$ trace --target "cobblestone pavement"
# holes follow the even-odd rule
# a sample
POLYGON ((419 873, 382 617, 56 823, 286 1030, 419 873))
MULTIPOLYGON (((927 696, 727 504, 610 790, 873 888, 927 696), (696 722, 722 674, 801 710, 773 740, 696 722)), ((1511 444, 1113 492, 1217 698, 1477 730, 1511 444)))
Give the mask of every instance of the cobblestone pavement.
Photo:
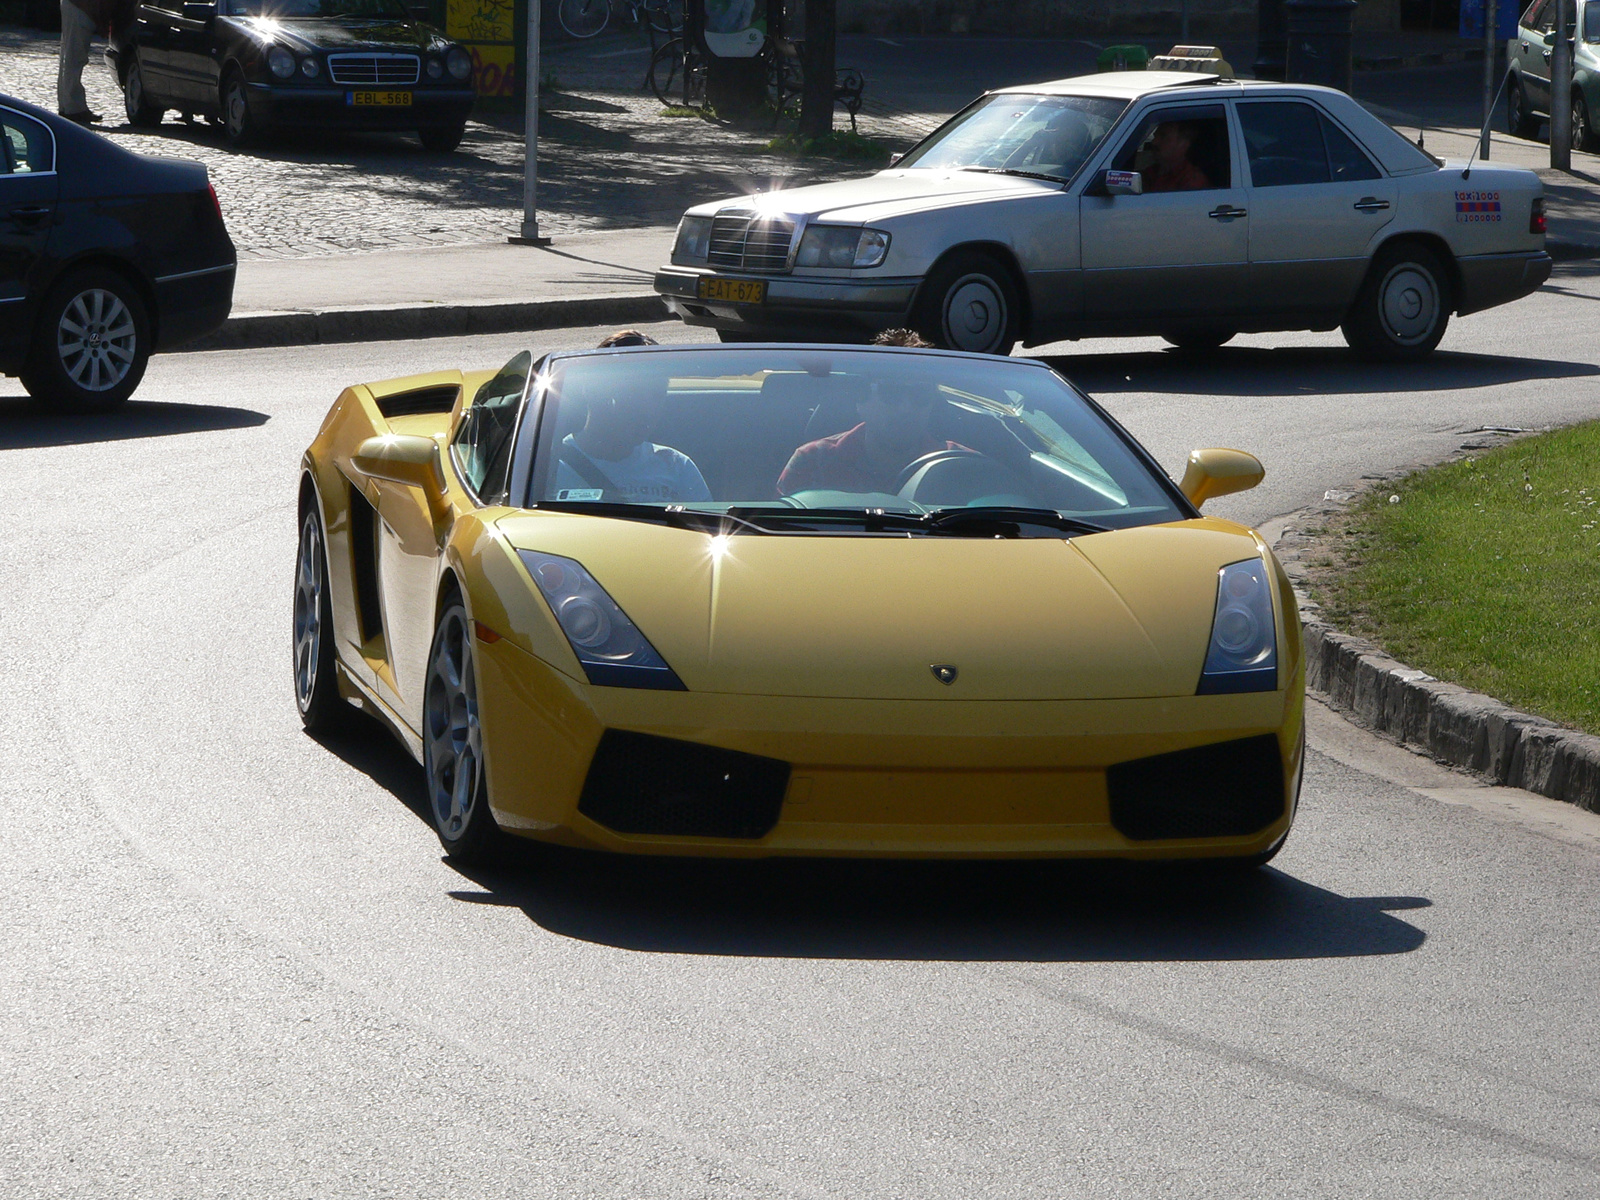
MULTIPOLYGON (((226 148, 219 130, 203 122, 185 123, 171 113, 158 131, 135 131, 125 120, 120 90, 98 42, 84 77, 90 106, 104 117, 99 132, 138 152, 193 158, 207 165, 241 258, 282 258, 500 240, 518 229, 522 208, 523 145, 519 119, 495 114, 472 122, 460 149, 450 154, 430 154, 413 138, 397 135, 307 134, 241 153, 226 148)), ((550 97, 540 123, 539 198, 541 232, 561 234, 672 223, 692 203, 781 183, 791 186, 863 173, 860 164, 795 160, 765 152, 772 130, 737 130, 699 119, 665 117, 660 103, 637 88, 646 61, 641 34, 612 37, 617 54, 597 61, 566 62, 556 46, 544 61, 563 89, 550 97)), ((53 109, 57 48, 55 35, 0 26, 0 91, 53 109)), ((900 149, 937 124, 940 116, 896 109, 880 101, 861 116, 861 131, 900 149)))

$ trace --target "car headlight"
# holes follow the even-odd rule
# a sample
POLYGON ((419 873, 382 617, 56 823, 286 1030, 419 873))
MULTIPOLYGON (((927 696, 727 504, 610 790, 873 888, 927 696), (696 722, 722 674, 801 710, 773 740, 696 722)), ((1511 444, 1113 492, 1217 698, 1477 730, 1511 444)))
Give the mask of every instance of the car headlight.
POLYGON ((684 216, 680 221, 671 257, 674 263, 703 262, 707 259, 713 218, 684 216))
POLYGON ((459 81, 464 81, 470 77, 473 65, 471 55, 460 46, 450 48, 446 56, 445 65, 452 77, 459 81))
POLYGON ((426 65, 426 73, 429 78, 435 80, 441 78, 444 72, 444 64, 437 58, 429 58, 426 65))
POLYGON ((520 549, 517 553, 552 610, 591 683, 602 686, 685 690, 681 681, 622 610, 579 563, 571 559, 520 549))
POLYGON ((808 227, 801 241, 796 260, 797 266, 841 268, 865 268, 877 266, 885 259, 891 235, 884 231, 845 226, 813 225, 808 227))
POLYGON ((1266 564, 1260 557, 1222 567, 1218 574, 1218 588, 1210 643, 1197 694, 1217 694, 1275 690, 1277 674, 1275 620, 1266 564))
POLYGON ((296 68, 295 58, 287 49, 280 45, 274 44, 266 51, 266 61, 269 69, 273 75, 280 79, 288 79, 293 75, 296 68))
POLYGON ((319 73, 319 62, 313 57, 307 57, 301 61, 300 66, 301 73, 308 78, 315 78, 319 73))

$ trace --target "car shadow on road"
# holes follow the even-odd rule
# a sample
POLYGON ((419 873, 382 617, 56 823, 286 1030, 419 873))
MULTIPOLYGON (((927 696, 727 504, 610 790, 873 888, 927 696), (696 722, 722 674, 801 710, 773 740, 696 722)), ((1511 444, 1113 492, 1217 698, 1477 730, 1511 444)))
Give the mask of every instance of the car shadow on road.
POLYGON ((537 925, 560 936, 637 951, 732 956, 931 961, 1233 961, 1388 955, 1416 950, 1426 935, 1391 912, 1430 906, 1418 897, 1344 897, 1271 867, 1230 880, 1115 864, 892 862, 781 859, 748 861, 641 858, 519 845, 504 864, 489 868, 455 868, 479 888, 451 891, 460 902, 520 908, 537 925))
POLYGON ((1226 346, 1208 354, 1163 351, 1041 356, 1041 360, 1089 393, 1149 392, 1200 395, 1278 396, 1454 391, 1503 385, 1537 379, 1558 379, 1600 375, 1600 365, 1520 356, 1436 351, 1425 363, 1389 364, 1367 362, 1338 347, 1259 348, 1226 346))
POLYGON ((267 414, 245 409, 213 405, 130 401, 108 413, 66 413, 37 405, 24 394, 0 395, 0 450, 49 447, 166 436, 260 426, 270 419, 267 414))

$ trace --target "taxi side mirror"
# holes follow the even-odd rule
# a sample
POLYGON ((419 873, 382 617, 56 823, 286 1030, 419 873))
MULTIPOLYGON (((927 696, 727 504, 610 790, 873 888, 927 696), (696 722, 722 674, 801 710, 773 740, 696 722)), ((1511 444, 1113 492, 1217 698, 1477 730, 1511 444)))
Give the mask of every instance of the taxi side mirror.
POLYGON ((1197 509, 1211 498, 1250 489, 1260 483, 1265 474, 1263 466, 1255 456, 1243 451, 1224 448, 1208 448, 1191 451, 1180 489, 1197 509))
POLYGON ((438 442, 431 438, 416 435, 388 434, 365 439, 352 456, 351 463, 355 470, 366 476, 439 493, 444 490, 444 477, 438 442))
POLYGON ((1105 194, 1113 196, 1120 195, 1142 195, 1144 190, 1141 172, 1128 170, 1108 170, 1104 172, 1103 183, 1105 194))

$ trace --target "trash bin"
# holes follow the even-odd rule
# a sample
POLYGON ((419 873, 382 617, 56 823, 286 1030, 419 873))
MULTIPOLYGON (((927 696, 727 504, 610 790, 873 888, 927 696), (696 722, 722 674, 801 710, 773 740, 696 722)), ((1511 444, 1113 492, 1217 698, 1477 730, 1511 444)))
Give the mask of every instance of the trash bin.
POLYGON ((1102 72, 1146 69, 1150 55, 1144 46, 1134 44, 1109 45, 1098 53, 1096 61, 1098 71, 1102 72))
POLYGON ((1358 0, 1283 0, 1287 38, 1286 76, 1290 82, 1324 85, 1349 93, 1352 79, 1352 26, 1358 0))

